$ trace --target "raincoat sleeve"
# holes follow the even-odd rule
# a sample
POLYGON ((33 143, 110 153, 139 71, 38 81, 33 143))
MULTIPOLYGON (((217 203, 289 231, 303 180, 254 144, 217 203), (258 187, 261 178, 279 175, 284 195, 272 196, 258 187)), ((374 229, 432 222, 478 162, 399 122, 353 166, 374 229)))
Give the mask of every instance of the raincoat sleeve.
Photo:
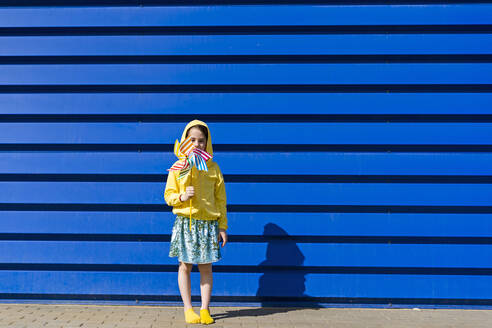
POLYGON ((183 204, 183 203, 179 198, 180 194, 181 194, 179 190, 179 185, 177 181, 176 173, 174 173, 178 171, 169 171, 168 175, 165 189, 164 196, 166 203, 170 206, 177 206, 183 204))
POLYGON ((218 221, 219 225, 219 229, 227 230, 228 226, 227 214, 226 203, 226 195, 225 184, 224 179, 219 167, 217 165, 218 175, 218 179, 215 188, 215 199, 217 208, 220 214, 218 221))

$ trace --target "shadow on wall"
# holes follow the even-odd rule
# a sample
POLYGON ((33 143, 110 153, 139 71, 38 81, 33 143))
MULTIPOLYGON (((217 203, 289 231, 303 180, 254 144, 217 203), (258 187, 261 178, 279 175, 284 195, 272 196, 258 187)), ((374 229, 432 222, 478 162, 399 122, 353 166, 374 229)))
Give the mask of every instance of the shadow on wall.
MULTIPOLYGON (((290 270, 283 270, 279 268, 279 270, 266 270, 259 280, 259 287, 256 294, 257 298, 261 301, 261 308, 257 308, 234 310, 226 310, 225 313, 214 315, 214 318, 221 319, 235 317, 255 317, 287 312, 296 310, 300 307, 308 307, 319 309, 321 304, 309 300, 309 295, 305 294, 306 273, 300 271, 290 270)), ((259 264, 259 266, 273 266, 296 267, 303 265, 305 258, 297 245, 294 241, 282 240, 281 236, 288 236, 287 232, 279 226, 272 223, 265 224, 263 235, 268 236, 276 235, 280 240, 268 242, 266 254, 266 259, 259 264)))
MULTIPOLYGON (((274 269, 272 270, 266 270, 259 280, 259 286, 256 295, 261 301, 263 306, 269 306, 276 305, 274 300, 277 297, 285 297, 297 303, 302 299, 302 306, 315 307, 319 307, 319 303, 308 301, 309 295, 305 294, 306 273, 302 271, 274 269), (275 298, 272 298, 273 294, 275 298)), ((268 242, 265 260, 258 265, 260 266, 273 267, 280 266, 293 268, 303 266, 305 258, 298 246, 296 242, 281 238, 283 236, 288 236, 287 232, 279 226, 272 223, 265 224, 263 236, 278 236, 279 240, 268 242)))

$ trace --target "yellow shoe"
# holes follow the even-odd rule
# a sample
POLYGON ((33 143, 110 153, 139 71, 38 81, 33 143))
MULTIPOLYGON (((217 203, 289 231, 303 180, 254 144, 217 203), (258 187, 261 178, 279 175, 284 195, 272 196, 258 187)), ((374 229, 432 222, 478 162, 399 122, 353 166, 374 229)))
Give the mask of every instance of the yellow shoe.
POLYGON ((209 324, 214 323, 214 319, 210 316, 209 310, 205 309, 201 309, 200 312, 200 320, 201 324, 209 324))
POLYGON ((201 321, 201 320, 200 316, 197 315, 192 308, 190 308, 184 312, 185 316, 185 319, 186 323, 200 323, 201 321))

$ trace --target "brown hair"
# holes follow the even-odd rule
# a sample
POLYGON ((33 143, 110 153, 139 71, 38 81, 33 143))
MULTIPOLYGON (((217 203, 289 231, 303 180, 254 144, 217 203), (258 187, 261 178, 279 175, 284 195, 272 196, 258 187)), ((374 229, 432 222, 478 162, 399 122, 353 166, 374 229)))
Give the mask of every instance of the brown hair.
POLYGON ((194 128, 198 128, 205 136, 205 137, 208 142, 208 130, 205 126, 201 125, 194 125, 189 128, 186 133, 186 137, 190 136, 189 135, 190 130, 194 128))

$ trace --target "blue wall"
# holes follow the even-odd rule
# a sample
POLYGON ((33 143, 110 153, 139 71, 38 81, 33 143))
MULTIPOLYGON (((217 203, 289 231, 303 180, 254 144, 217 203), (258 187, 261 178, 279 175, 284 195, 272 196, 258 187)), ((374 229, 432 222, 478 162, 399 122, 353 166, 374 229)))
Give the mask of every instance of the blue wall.
MULTIPOLYGON (((210 124, 216 155, 227 182, 230 242, 223 251, 224 259, 215 265, 214 300, 242 303, 319 305, 329 303, 463 305, 492 304, 492 4, 453 1, 381 4, 351 5, 342 1, 300 5, 292 1, 284 5, 210 5, 166 6, 170 1, 148 1, 155 6, 138 6, 129 1, 93 1, 94 7, 79 7, 82 1, 42 1, 16 1, 16 8, 4 4, 0 11, 0 299, 179 301, 175 260, 167 257, 173 217, 163 198, 166 170, 173 162, 172 145, 188 121, 198 117, 210 124)), ((192 273, 193 295, 199 295, 198 272, 192 273)))

